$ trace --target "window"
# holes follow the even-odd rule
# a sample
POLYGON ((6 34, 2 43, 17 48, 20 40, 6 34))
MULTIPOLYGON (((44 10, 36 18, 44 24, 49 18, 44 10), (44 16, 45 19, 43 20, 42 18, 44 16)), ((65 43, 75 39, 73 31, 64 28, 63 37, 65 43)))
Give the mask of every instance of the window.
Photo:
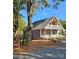
POLYGON ((48 24, 51 25, 51 23, 48 24))
POLYGON ((52 30, 52 34, 57 34, 57 30, 52 30))
POLYGON ((47 35, 51 35, 51 30, 47 30, 46 33, 47 35))
POLYGON ((57 20, 53 20, 52 23, 52 25, 57 25, 58 20, 57 22, 57 20))
POLYGON ((44 30, 41 30, 41 34, 44 35, 44 30))

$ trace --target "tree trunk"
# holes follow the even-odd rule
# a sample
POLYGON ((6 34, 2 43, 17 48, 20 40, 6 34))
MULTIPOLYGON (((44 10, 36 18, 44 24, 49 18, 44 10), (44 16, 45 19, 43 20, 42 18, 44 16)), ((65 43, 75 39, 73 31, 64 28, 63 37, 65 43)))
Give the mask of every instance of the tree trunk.
POLYGON ((31 37, 32 25, 32 11, 33 7, 32 9, 33 5, 31 4, 31 0, 28 0, 27 7, 28 5, 28 11, 27 9, 28 15, 28 27, 29 27, 28 31, 29 35, 28 33, 29 39, 29 41, 31 41, 31 37))
POLYGON ((32 17, 28 17, 28 24, 29 30, 28 31, 29 41, 31 41, 31 37, 32 25, 32 17))
MULTIPOLYGON (((18 15, 17 17, 16 15, 15 20, 13 24, 13 41, 14 41, 16 41, 14 42, 12 43, 15 45, 15 42, 16 42, 16 43, 18 46, 19 49, 20 47, 20 38, 18 34, 18 30, 17 32, 18 28, 18 24, 19 26, 18 19, 18 15)), ((14 48, 15 48, 16 47, 14 47, 14 48)))

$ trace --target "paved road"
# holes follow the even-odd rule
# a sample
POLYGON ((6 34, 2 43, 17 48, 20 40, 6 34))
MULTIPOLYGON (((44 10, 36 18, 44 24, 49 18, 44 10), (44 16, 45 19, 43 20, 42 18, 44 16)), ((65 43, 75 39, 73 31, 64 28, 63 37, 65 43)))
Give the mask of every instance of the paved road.
POLYGON ((12 56, 15 57, 12 59, 66 59, 66 46, 65 45, 67 44, 63 43, 59 43, 56 47, 54 47, 42 49, 39 51, 34 52, 23 55, 16 55, 12 56))

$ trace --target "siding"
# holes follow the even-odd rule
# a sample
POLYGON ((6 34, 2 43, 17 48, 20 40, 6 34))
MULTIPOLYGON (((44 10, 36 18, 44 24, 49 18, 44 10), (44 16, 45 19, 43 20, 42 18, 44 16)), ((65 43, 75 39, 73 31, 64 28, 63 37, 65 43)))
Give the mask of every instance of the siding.
POLYGON ((32 30, 32 39, 40 39, 40 30, 32 30))

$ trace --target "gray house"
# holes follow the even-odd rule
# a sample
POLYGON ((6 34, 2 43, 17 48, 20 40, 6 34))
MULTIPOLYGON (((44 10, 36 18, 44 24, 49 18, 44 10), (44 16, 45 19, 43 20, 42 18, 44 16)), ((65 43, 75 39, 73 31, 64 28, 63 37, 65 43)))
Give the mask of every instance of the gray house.
POLYGON ((51 17, 49 18, 43 19, 42 21, 38 21, 35 23, 33 23, 33 27, 34 26, 32 30, 32 36, 31 34, 32 39, 49 39, 56 38, 63 37, 65 36, 61 33, 65 31, 65 30, 59 21, 56 17, 51 17))

